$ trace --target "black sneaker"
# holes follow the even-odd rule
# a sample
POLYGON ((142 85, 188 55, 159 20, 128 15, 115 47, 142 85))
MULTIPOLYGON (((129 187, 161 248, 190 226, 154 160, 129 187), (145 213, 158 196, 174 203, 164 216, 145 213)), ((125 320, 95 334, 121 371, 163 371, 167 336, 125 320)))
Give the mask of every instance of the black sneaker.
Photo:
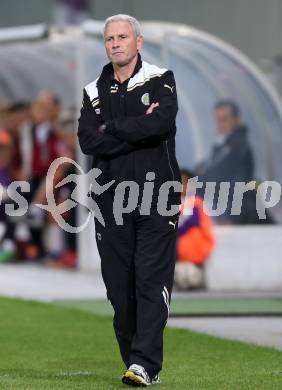
POLYGON ((151 385, 151 381, 144 367, 141 366, 136 364, 132 364, 124 374, 122 378, 122 382, 125 384, 135 387, 146 387, 151 385))

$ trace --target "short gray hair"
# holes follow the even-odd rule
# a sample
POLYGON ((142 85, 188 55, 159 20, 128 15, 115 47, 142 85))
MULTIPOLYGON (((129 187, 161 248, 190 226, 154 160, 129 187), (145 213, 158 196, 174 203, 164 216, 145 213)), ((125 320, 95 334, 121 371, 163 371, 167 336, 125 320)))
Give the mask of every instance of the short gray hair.
POLYGON ((124 21, 130 23, 130 25, 131 25, 135 35, 137 37, 141 35, 141 27, 139 21, 135 18, 129 15, 123 14, 116 14, 118 15, 114 15, 107 18, 104 25, 104 29, 103 32, 105 36, 105 31, 107 27, 110 23, 115 22, 124 21))

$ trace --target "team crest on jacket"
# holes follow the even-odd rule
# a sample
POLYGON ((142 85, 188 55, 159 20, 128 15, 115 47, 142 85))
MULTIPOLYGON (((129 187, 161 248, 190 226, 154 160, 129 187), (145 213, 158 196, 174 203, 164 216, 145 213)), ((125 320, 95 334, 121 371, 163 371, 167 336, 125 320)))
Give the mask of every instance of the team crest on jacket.
POLYGON ((149 93, 144 93, 141 98, 142 103, 147 106, 149 106, 150 102, 149 95, 149 93))

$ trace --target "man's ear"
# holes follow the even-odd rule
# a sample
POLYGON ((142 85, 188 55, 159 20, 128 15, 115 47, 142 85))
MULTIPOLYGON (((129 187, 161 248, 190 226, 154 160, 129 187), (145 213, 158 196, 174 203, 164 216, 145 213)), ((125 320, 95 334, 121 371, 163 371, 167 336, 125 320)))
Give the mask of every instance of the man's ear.
POLYGON ((140 36, 137 36, 137 50, 139 51, 143 46, 143 44, 144 40, 142 35, 138 35, 140 36))

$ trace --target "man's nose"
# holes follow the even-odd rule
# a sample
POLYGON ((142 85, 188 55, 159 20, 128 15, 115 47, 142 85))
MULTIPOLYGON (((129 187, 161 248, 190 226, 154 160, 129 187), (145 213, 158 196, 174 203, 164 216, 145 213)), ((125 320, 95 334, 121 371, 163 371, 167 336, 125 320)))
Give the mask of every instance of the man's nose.
POLYGON ((114 39, 112 43, 112 47, 114 48, 118 48, 120 45, 119 40, 118 39, 114 39))

